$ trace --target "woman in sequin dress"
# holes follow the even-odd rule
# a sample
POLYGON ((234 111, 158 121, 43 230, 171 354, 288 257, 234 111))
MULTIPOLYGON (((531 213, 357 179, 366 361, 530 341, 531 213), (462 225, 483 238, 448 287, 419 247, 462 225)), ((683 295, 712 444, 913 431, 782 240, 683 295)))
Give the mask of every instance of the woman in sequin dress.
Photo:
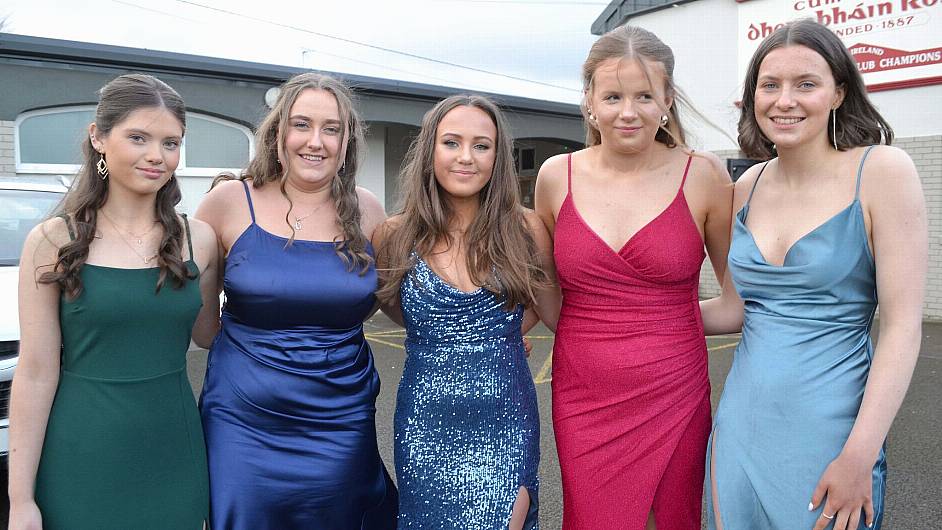
POLYGON ((715 155, 692 153, 685 144, 677 103, 684 103, 673 82, 674 57, 669 47, 645 29, 623 26, 599 38, 583 66, 584 102, 589 148, 549 159, 541 168, 536 189, 536 209, 547 225, 553 227, 555 258, 564 298, 553 353, 553 419, 563 486, 563 529, 568 530, 700 530, 705 447, 710 428, 710 387, 706 347, 698 306, 698 287, 705 246, 718 278, 724 273, 729 231, 731 188, 728 175, 715 155))
POLYGON ((395 419, 395 461, 400 493, 399 529, 469 529, 492 530, 538 528, 539 419, 534 384, 526 361, 521 328, 526 307, 532 308, 554 329, 560 299, 554 281, 549 235, 536 215, 520 205, 507 125, 497 106, 480 96, 452 96, 427 112, 402 177, 404 204, 401 213, 385 222, 375 238, 382 287, 378 295, 388 315, 406 327, 406 361, 399 389, 395 419))

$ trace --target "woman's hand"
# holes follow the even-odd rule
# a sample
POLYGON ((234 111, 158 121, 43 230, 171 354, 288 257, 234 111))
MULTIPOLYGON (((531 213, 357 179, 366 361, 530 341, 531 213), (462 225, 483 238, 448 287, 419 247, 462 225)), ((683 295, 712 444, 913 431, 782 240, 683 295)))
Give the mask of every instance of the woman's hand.
POLYGON ((9 517, 9 524, 8 528, 11 530, 42 530, 42 520, 40 510, 33 500, 28 502, 15 502, 11 503, 9 517))
POLYGON ((809 510, 814 510, 824 501, 823 510, 812 530, 824 530, 829 524, 834 523, 833 530, 856 530, 859 525, 862 509, 865 514, 865 521, 868 528, 872 526, 874 518, 874 509, 872 499, 872 471, 874 462, 864 458, 842 452, 838 457, 829 464, 814 490, 809 510))

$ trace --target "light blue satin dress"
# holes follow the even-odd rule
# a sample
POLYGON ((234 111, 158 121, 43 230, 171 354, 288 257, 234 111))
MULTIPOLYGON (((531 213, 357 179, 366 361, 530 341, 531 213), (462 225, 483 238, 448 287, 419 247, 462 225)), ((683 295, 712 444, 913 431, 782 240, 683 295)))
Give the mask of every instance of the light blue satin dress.
MULTIPOLYGON (((719 509, 725 530, 812 529, 824 503, 811 513, 807 508, 815 487, 829 463, 840 454, 857 417, 874 352, 870 332, 877 301, 875 263, 869 247, 859 195, 860 175, 870 147, 859 162, 855 197, 851 204, 793 244, 780 267, 767 264, 745 223, 758 179, 745 205, 736 216, 728 261, 733 282, 744 303, 744 320, 741 340, 717 410, 711 441, 719 509)), ((885 454, 882 448, 872 473, 875 528, 881 528, 886 472, 885 454)), ((707 509, 710 528, 716 528, 712 509, 707 509)), ((709 464, 705 490, 710 491, 709 464)), ((866 528, 862 516, 859 529, 866 528)))

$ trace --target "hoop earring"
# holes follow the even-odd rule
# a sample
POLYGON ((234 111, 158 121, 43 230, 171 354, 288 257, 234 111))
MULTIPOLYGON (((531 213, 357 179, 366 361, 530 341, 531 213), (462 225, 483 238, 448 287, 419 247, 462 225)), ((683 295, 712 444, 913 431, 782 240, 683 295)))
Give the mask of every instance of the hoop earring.
POLYGON ((660 120, 660 126, 662 127, 666 127, 666 124, 667 126, 669 120, 669 116, 667 114, 663 114, 660 120))
POLYGON ((96 169, 102 180, 106 180, 109 175, 109 169, 105 160, 103 153, 100 153, 100 158, 96 165, 96 169))
POLYGON ((836 108, 833 108, 832 111, 832 143, 835 150, 838 150, 838 147, 836 137, 836 108))

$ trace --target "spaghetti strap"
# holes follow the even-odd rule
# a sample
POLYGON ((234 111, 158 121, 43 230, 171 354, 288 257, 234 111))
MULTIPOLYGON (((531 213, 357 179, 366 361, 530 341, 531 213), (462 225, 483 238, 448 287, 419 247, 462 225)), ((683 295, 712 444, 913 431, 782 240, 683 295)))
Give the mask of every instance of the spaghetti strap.
POLYGON ((865 161, 872 150, 876 146, 872 145, 867 147, 862 157, 858 168, 856 177, 855 200, 859 200, 859 195, 861 180, 862 173, 865 161))
POLYGON ((767 166, 769 162, 767 160, 763 165, 758 174, 745 204, 746 206, 750 203, 758 183, 760 178, 767 166))
POLYGON ((567 184, 568 194, 572 195, 571 194, 571 186, 572 164, 572 153, 567 154, 567 184))
POLYGON ((189 257, 190 260, 195 260, 193 252, 192 239, 189 222, 186 214, 181 214, 184 222, 185 232, 187 241, 189 257))
POLYGON ((678 192, 682 191, 691 165, 692 159, 692 152, 688 157, 681 183, 678 192))
POLYGON ((250 212, 251 219, 253 226, 256 222, 254 211, 253 203, 248 186, 245 179, 241 180, 245 193, 247 200, 248 207, 250 212))
POLYGON ((62 218, 66 225, 71 241, 75 241, 75 233, 74 228, 68 214, 63 213, 58 215, 58 217, 62 218))

